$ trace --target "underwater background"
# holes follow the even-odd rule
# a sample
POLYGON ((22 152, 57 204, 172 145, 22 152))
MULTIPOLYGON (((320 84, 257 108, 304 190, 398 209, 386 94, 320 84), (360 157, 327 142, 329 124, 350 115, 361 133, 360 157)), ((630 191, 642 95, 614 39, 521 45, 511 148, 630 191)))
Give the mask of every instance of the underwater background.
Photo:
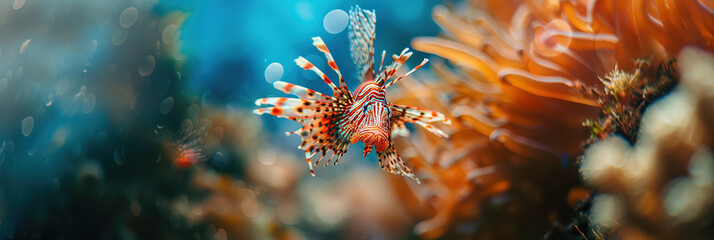
POLYGON ((714 129, 712 125, 714 96, 714 0, 640 0, 606 1, 582 0, 361 1, 85 0, 0 0, 0 239, 709 239, 714 232, 714 129), (334 76, 322 54, 312 44, 312 37, 320 36, 329 47, 351 90, 360 84, 349 53, 348 10, 354 5, 377 12, 375 51, 397 54, 407 46, 415 52, 400 76, 427 57, 431 62, 387 91, 389 101, 444 112, 454 123, 437 125, 451 137, 442 140, 417 126, 408 125, 411 136, 394 138, 397 151, 423 183, 381 170, 375 153, 362 157, 363 143, 357 143, 336 166, 315 166, 316 177, 310 177, 297 136, 284 136, 301 126, 289 120, 253 114, 257 98, 287 96, 271 85, 280 79, 328 94, 329 88, 314 74, 299 68, 293 60, 301 55, 330 76, 334 76))

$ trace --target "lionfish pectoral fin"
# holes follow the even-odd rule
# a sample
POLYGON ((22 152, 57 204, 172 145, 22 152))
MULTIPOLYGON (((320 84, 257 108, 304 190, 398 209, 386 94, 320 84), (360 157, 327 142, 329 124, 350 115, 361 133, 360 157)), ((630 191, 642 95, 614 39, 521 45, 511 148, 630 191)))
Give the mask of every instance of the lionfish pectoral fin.
POLYGON ((405 122, 403 121, 399 121, 395 120, 392 124, 391 138, 392 136, 393 138, 398 136, 407 137, 409 136, 409 132, 405 125, 405 122))
POLYGON ((392 115, 390 120, 392 123, 392 135, 400 135, 404 136, 407 131, 403 124, 407 122, 415 123, 423 127, 430 132, 441 137, 448 138, 448 134, 428 123, 433 122, 441 122, 445 124, 451 124, 451 121, 443 114, 438 112, 411 106, 392 104, 390 107, 392 111, 392 115))
POLYGON ((415 121, 415 123, 421 126, 427 130, 428 131, 436 135, 444 138, 448 138, 449 137, 446 133, 430 124, 422 122, 423 121, 415 121))
POLYGON ((323 40, 319 37, 313 37, 313 44, 320 52, 324 53, 326 59, 329 67, 338 75, 339 79, 339 89, 342 95, 347 98, 351 99, 351 94, 347 85, 346 84, 344 79, 334 59, 326 45, 323 40))
POLYGON ((294 84, 281 81, 276 81, 273 83, 273 87, 288 94, 292 94, 299 97, 299 98, 304 100, 323 101, 331 101, 332 98, 324 94, 311 89, 305 88, 305 87, 294 84))
POLYGON ((309 167, 309 170, 312 176, 314 177, 316 176, 313 169, 313 165, 311 161, 311 159, 314 154, 313 152, 312 154, 308 151, 305 152, 306 158, 306 160, 309 167))
POLYGON ((420 184, 420 180, 416 177, 409 167, 407 167, 405 163, 398 155, 393 145, 390 144, 385 150, 381 151, 377 150, 378 157, 381 168, 393 174, 398 174, 407 177, 411 178, 417 182, 417 184, 420 184))

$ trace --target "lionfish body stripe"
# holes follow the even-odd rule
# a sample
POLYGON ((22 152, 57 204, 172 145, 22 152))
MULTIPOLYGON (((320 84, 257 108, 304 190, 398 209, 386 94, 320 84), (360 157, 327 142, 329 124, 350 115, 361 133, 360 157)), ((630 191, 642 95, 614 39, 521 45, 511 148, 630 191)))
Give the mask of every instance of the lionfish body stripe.
POLYGON ((351 93, 339 69, 326 45, 320 37, 313 38, 313 45, 324 54, 329 66, 338 76, 339 86, 335 85, 324 72, 301 56, 294 60, 299 67, 314 72, 334 91, 332 97, 295 84, 279 81, 272 83, 275 88, 289 94, 293 94, 299 98, 276 97, 256 99, 256 105, 273 105, 273 107, 265 107, 254 110, 257 115, 268 114, 289 119, 300 123, 302 128, 285 134, 290 135, 295 134, 300 136, 302 141, 298 148, 304 151, 311 175, 315 176, 313 168, 312 158, 319 155, 315 165, 326 158, 325 166, 334 160, 334 166, 346 152, 350 144, 360 141, 365 142, 364 156, 375 148, 381 167, 391 173, 406 176, 420 182, 397 153, 392 143, 391 136, 407 136, 408 132, 404 123, 414 123, 439 136, 448 137, 446 133, 430 124, 432 122, 442 122, 450 125, 450 120, 441 113, 420 108, 388 103, 385 89, 426 64, 428 60, 424 59, 421 64, 394 80, 387 82, 412 54, 406 48, 398 55, 392 55, 393 63, 383 68, 385 53, 383 50, 379 68, 374 72, 374 47, 376 16, 374 11, 363 10, 356 6, 350 10, 349 38, 351 56, 358 70, 358 77, 362 83, 351 93))

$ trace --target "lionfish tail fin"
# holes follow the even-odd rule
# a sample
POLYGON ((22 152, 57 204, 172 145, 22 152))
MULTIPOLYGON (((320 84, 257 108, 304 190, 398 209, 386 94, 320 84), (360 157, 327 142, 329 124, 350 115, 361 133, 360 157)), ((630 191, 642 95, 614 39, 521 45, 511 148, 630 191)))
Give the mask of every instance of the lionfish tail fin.
POLYGON ((359 79, 374 79, 374 76, 364 76, 368 74, 371 75, 374 73, 374 47, 373 43, 375 38, 376 15, 374 11, 363 10, 358 6, 354 6, 349 12, 348 39, 349 37, 351 57, 358 69, 359 79))
POLYGON ((399 157, 393 145, 390 144, 385 150, 381 151, 377 151, 379 161, 381 168, 389 172, 389 173, 401 175, 415 180, 417 184, 421 183, 420 181, 414 174, 410 168, 406 166, 405 162, 399 157))

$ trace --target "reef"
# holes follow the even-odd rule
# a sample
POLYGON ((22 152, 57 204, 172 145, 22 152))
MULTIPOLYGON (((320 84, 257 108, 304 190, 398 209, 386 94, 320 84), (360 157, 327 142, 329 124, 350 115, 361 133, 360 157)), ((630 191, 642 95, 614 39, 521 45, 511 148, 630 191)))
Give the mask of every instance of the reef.
MULTIPOLYGON (((418 37, 412 43, 413 48, 445 58, 447 62, 432 61, 433 76, 420 75, 418 83, 403 87, 398 102, 419 105, 443 112, 456 121, 445 131, 452 136, 447 142, 420 134, 402 143, 419 177, 425 179, 426 190, 400 186, 398 190, 415 218, 422 219, 413 232, 424 238, 465 236, 489 239, 518 239, 544 236, 547 229, 554 228, 579 233, 578 224, 589 226, 588 198, 598 194, 581 181, 578 157, 584 152, 582 147, 612 134, 621 134, 631 142, 637 141, 642 111, 653 101, 669 92, 679 79, 676 66, 682 63, 673 58, 686 46, 696 46, 706 50, 714 49, 710 22, 714 20, 710 2, 641 1, 472 1, 433 8, 433 19, 445 32, 437 37, 418 37)), ((581 233, 577 235, 545 235, 555 239, 559 236, 586 236, 581 233)), ((587 235, 597 239, 601 233, 587 235)), ((588 226, 582 232, 591 232, 588 226)))
POLYGON ((714 71, 714 55, 696 48, 687 48, 679 56, 679 69, 682 74, 682 83, 668 95, 652 104, 643 115, 637 143, 633 145, 624 138, 618 135, 611 136, 588 147, 584 155, 581 170, 584 180, 603 193, 593 199, 592 222, 615 237, 625 239, 707 239, 712 236, 714 201, 714 157, 712 153, 714 130, 712 123, 713 112, 711 106, 714 101, 714 83, 710 80, 714 71))

